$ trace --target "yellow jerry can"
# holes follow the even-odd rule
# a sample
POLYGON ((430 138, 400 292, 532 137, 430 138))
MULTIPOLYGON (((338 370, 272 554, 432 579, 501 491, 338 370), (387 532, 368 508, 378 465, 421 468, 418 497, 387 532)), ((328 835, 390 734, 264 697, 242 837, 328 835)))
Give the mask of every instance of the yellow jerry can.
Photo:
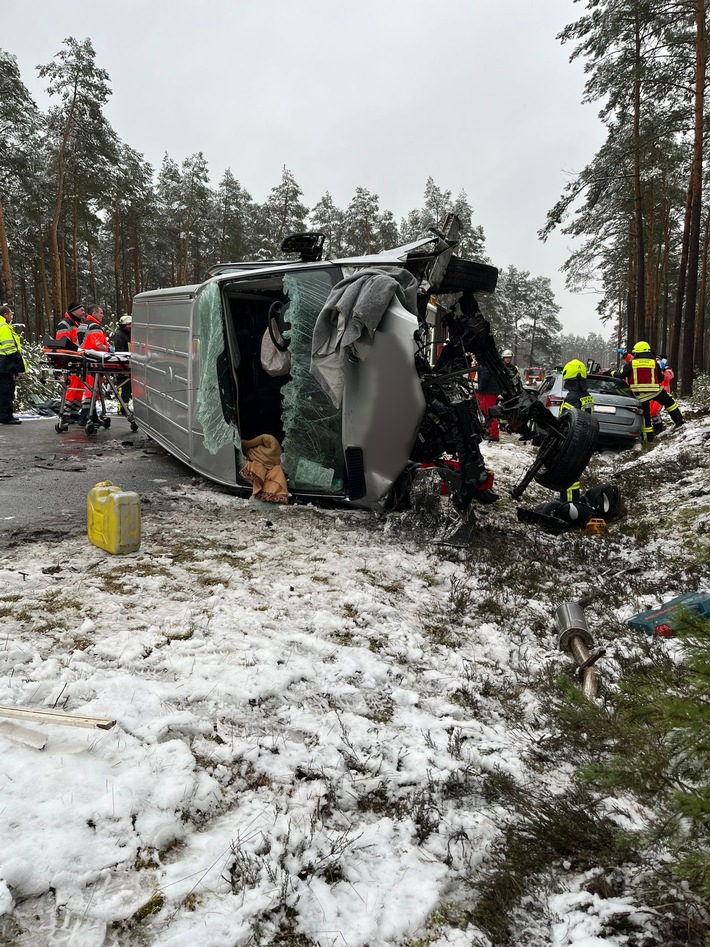
POLYGON ((141 545, 141 523, 140 500, 138 493, 123 490, 108 480, 97 484, 89 491, 87 499, 87 531, 90 542, 112 554, 121 555, 136 552, 141 545))

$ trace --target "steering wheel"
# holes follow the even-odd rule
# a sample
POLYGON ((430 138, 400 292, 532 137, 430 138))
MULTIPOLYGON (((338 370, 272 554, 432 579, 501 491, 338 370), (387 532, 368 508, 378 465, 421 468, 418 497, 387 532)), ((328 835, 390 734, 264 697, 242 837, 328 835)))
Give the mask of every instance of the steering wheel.
POLYGON ((268 311, 268 329, 271 340, 274 345, 279 351, 283 352, 287 351, 289 344, 288 340, 284 339, 282 334, 281 341, 278 341, 274 334, 273 323, 275 321, 281 333, 281 322, 283 314, 286 308, 282 302, 278 300, 272 303, 268 311))

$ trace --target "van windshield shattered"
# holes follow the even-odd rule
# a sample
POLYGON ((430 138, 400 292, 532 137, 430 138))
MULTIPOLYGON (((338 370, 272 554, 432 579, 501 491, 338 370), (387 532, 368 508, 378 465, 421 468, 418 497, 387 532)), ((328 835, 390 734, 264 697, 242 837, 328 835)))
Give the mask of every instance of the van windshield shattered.
MULTIPOLYGON (((219 384, 219 410, 223 423, 245 440, 269 433, 283 445, 282 465, 287 474, 290 487, 297 490, 332 493, 342 491, 344 476, 341 412, 332 403, 310 372, 312 337, 316 320, 332 288, 342 277, 341 268, 333 266, 248 277, 222 284, 225 331, 220 350, 229 355, 231 367, 231 385, 219 384), (268 344, 269 326, 288 343, 290 367, 280 371, 267 364, 262 356, 262 344, 268 344)), ((217 355, 215 374, 219 376, 219 359, 217 355)), ((205 445, 210 449, 206 430, 205 445)))

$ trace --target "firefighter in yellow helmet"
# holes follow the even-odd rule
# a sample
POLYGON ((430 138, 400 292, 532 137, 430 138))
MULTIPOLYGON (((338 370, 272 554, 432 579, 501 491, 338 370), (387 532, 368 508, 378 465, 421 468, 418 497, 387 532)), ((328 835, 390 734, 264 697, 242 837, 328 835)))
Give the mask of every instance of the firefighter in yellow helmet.
MULTIPOLYGON (((560 408, 560 416, 566 411, 577 410, 593 413, 594 405, 593 398, 587 387, 587 372, 585 364, 577 359, 572 359, 564 365, 562 372, 563 380, 564 400, 560 408)), ((569 503, 579 502, 581 489, 578 480, 560 493, 560 499, 569 503)))
POLYGON ((651 419, 650 406, 651 401, 656 401, 665 407, 677 428, 685 424, 680 410, 673 397, 662 388, 663 374, 651 350, 649 343, 645 341, 639 341, 633 347, 631 360, 625 363, 623 369, 612 374, 625 380, 642 405, 644 418, 642 431, 644 439, 649 443, 654 440, 654 432, 651 419))

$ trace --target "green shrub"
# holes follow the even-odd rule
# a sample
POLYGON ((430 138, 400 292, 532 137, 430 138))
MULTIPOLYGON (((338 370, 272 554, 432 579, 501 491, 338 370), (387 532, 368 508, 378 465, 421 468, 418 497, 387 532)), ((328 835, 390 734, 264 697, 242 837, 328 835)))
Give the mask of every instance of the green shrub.
POLYGON ((22 340, 22 352, 28 367, 28 371, 17 376, 16 400, 18 409, 23 411, 31 409, 38 401, 42 402, 57 396, 57 384, 52 374, 44 363, 41 343, 30 343, 22 340))
POLYGON ((710 374, 704 373, 696 377, 693 384, 692 395, 692 400, 702 407, 710 408, 710 374))
POLYGON ((613 735, 608 735, 609 753, 604 760, 587 766, 581 771, 584 777, 606 791, 630 791, 643 802, 651 803, 667 812, 667 818, 657 821, 648 832, 649 848, 661 843, 672 854, 671 870, 706 907, 710 906, 710 700, 710 622, 689 618, 677 634, 683 647, 679 658, 673 659, 661 644, 654 659, 627 670, 620 682, 620 690, 612 711, 613 735))

